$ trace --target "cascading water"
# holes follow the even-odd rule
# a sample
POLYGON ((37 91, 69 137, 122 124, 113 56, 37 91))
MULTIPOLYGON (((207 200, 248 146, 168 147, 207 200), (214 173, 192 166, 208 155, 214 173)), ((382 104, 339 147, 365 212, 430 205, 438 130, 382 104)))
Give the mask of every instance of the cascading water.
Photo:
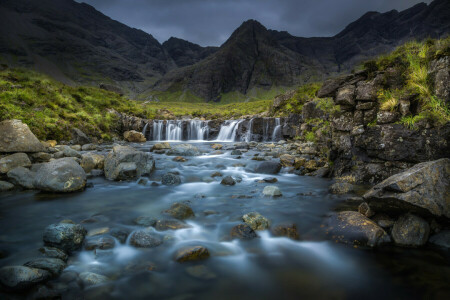
POLYGON ((240 123, 244 121, 245 120, 228 120, 221 126, 219 134, 217 138, 218 141, 231 142, 235 141, 237 133, 237 129, 238 129, 240 123))
POLYGON ((188 140, 197 140, 201 141, 203 140, 207 140, 209 136, 209 128, 208 121, 196 120, 192 120, 189 122, 188 133, 188 140))
POLYGON ((248 129, 246 134, 245 139, 246 142, 250 142, 252 138, 253 124, 253 119, 254 121, 253 117, 249 122, 248 129))
POLYGON ((153 140, 158 141, 162 140, 163 136, 164 122, 163 120, 157 120, 153 121, 153 140))
POLYGON ((172 120, 168 120, 167 122, 166 129, 166 140, 171 141, 178 141, 182 140, 182 121, 180 120, 175 120, 177 121, 172 120))
POLYGON ((147 133, 148 123, 146 123, 143 129, 142 134, 145 135, 143 136, 147 138, 147 133))
POLYGON ((280 118, 276 118, 275 121, 275 127, 272 136, 272 141, 276 141, 280 138, 281 128, 281 123, 280 118))

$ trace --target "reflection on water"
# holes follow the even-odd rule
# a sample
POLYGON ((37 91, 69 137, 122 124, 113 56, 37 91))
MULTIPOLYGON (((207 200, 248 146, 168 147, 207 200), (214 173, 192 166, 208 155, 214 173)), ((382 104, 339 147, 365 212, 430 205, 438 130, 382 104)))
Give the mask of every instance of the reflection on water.
MULTIPOLYGON (((262 197, 262 189, 269 184, 257 181, 269 176, 250 172, 258 162, 250 160, 255 152, 249 151, 239 160, 230 155, 230 151, 223 150, 224 154, 189 157, 187 162, 179 163, 164 155, 155 155, 157 169, 149 181, 158 181, 166 171, 179 172, 183 183, 176 187, 141 185, 134 182, 111 182, 101 178, 90 179, 94 186, 81 193, 66 195, 52 195, 29 192, 7 193, 0 195, 0 247, 11 254, 0 261, 1 266, 20 264, 40 255, 36 250, 42 246, 42 232, 47 225, 67 219, 82 223, 89 230, 108 226, 110 232, 119 230, 130 232, 140 228, 132 223, 136 217, 143 216, 162 218, 161 212, 175 202, 188 202, 197 216, 187 221, 191 228, 158 232, 151 228, 164 239, 163 245, 148 249, 137 249, 116 239, 115 247, 109 250, 81 251, 71 258, 66 272, 78 272, 89 271, 104 275, 111 279, 111 283, 99 287, 76 290, 69 288, 63 294, 66 299, 83 296, 91 299, 156 298, 179 299, 288 299, 311 298, 315 299, 384 298, 415 298, 448 296, 449 269, 448 254, 430 250, 387 249, 379 250, 362 250, 325 241, 320 229, 323 217, 339 199, 327 193, 329 180, 282 173, 275 176, 278 180, 276 184, 284 195, 279 198, 262 197), (273 225, 285 222, 296 223, 302 241, 272 236, 269 231, 258 232, 259 238, 249 241, 231 240, 229 236, 230 229, 241 222, 242 215, 255 210, 272 221, 273 225), (176 250, 185 245, 202 245, 209 249, 212 257, 201 262, 180 264, 173 259, 176 250), (234 186, 221 186, 219 177, 210 182, 204 182, 205 178, 218 171, 242 180, 234 186)), ((210 149, 209 143, 200 143, 195 145, 203 149, 210 149)), ((150 149, 149 143, 141 149, 150 149)))

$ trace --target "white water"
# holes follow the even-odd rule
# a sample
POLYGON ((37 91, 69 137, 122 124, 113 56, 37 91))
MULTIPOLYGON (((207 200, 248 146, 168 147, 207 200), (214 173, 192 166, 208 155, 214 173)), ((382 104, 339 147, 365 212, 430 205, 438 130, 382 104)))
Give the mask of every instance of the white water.
POLYGON ((244 121, 245 120, 230 120, 232 121, 227 120, 221 127, 219 134, 217 138, 217 141, 230 142, 234 142, 236 138, 237 129, 238 129, 240 123, 244 121))
POLYGON ((254 119, 253 118, 249 121, 248 130, 246 134, 245 140, 246 142, 250 142, 252 137, 253 121, 254 119))
POLYGON ((188 139, 191 140, 201 140, 199 141, 207 140, 209 136, 209 128, 208 121, 196 120, 191 120, 189 123, 188 135, 188 139))
POLYGON ((272 141, 276 141, 278 138, 280 134, 281 129, 281 125, 280 118, 277 118, 275 119, 276 125, 273 132, 272 137, 272 141))

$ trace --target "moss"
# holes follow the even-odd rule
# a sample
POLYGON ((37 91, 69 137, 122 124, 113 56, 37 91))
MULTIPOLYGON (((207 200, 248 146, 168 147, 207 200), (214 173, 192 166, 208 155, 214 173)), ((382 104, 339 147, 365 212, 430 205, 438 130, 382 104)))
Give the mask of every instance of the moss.
POLYGON ((316 139, 315 135, 313 131, 308 131, 310 132, 305 132, 304 135, 306 141, 311 142, 315 142, 316 140, 316 139))

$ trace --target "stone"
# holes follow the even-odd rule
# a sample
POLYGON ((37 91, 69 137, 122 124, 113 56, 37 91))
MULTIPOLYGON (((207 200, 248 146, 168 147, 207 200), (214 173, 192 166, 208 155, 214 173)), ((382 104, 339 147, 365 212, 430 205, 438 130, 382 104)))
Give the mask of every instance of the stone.
POLYGON ((373 247, 390 242, 389 235, 379 226, 373 221, 358 212, 352 211, 345 211, 333 214, 328 218, 326 232, 329 236, 331 240, 342 243, 355 245, 373 247))
POLYGON ((44 232, 43 239, 45 245, 50 247, 54 247, 62 250, 68 253, 70 253, 79 249, 80 249, 87 232, 82 226, 77 224, 63 223, 59 223, 57 224, 52 224, 47 227, 44 232))
POLYGON ((201 154, 201 153, 198 148, 190 144, 179 144, 170 149, 166 154, 170 156, 197 156, 201 154))
POLYGON ((66 263, 62 260, 58 258, 39 258, 32 260, 25 263, 24 266, 26 266, 32 268, 40 269, 45 270, 51 273, 53 275, 51 276, 56 276, 60 274, 64 269, 66 267, 66 263))
POLYGON ((79 277, 85 287, 87 287, 102 284, 107 282, 110 280, 106 276, 90 272, 83 272, 79 274, 79 277))
POLYGON ((95 236, 105 234, 109 232, 110 230, 110 228, 108 227, 102 227, 98 228, 95 228, 88 231, 86 236, 90 236, 88 237, 95 236))
POLYGON ((43 163, 48 162, 51 160, 52 156, 50 153, 42 152, 37 152, 39 153, 34 153, 30 154, 31 158, 32 158, 33 162, 38 163, 43 163))
POLYGON ((265 230, 269 228, 270 226, 270 221, 266 218, 257 212, 252 212, 245 214, 242 218, 244 222, 248 225, 254 230, 265 230))
POLYGON ((219 172, 215 172, 211 174, 211 178, 212 176, 213 178, 216 177, 222 177, 223 175, 223 174, 219 172))
POLYGON ((38 284, 42 283, 48 280, 51 276, 50 272, 44 270, 22 266, 5 266, 0 269, 0 282, 2 286, 9 290, 16 291, 22 291, 27 290, 38 284))
POLYGON ((220 150, 224 147, 223 146, 222 144, 212 144, 211 147, 212 149, 216 150, 220 150))
POLYGON ((160 150, 164 150, 171 149, 171 147, 169 143, 165 142, 163 143, 158 143, 152 146, 151 150, 150 151, 160 150))
POLYGON ((86 174, 81 166, 72 159, 70 158, 62 158, 43 164, 36 172, 34 183, 34 187, 40 190, 51 192, 73 192, 83 190, 86 184, 86 174))
POLYGON ((224 185, 232 186, 236 184, 236 181, 232 178, 234 177, 229 176, 225 176, 221 181, 221 184, 224 185))
POLYGON ((339 105, 348 106, 355 106, 355 101, 354 97, 355 93, 355 86, 353 85, 348 85, 338 89, 335 99, 335 103, 339 105))
POLYGON ((374 221, 380 226, 385 229, 391 228, 394 224, 394 220, 389 216, 385 214, 381 213, 377 213, 376 215, 372 217, 373 222, 374 221))
POLYGON ((140 132, 133 130, 129 130, 131 131, 125 131, 123 135, 125 140, 129 142, 133 142, 140 143, 146 142, 146 139, 144 135, 140 132))
POLYGON ((395 112, 387 111, 379 111, 377 114, 377 124, 384 124, 393 123, 397 121, 399 117, 399 113, 395 112))
POLYGON ((105 160, 104 165, 104 170, 106 178, 112 180, 128 180, 141 177, 141 176, 148 175, 155 169, 155 162, 151 153, 139 151, 129 146, 121 146, 115 145, 108 155, 105 160))
POLYGON ((176 251, 175 255, 175 259, 176 261, 181 263, 186 262, 203 260, 209 258, 210 254, 208 249, 206 247, 202 246, 188 246, 180 249, 176 251))
POLYGON ((435 94, 437 98, 442 100, 448 105, 450 102, 450 88, 448 83, 450 82, 450 60, 449 56, 443 56, 430 62, 429 71, 428 76, 430 80, 435 94))
POLYGON ((444 230, 434 235, 429 238, 429 243, 433 244, 433 245, 445 248, 450 248, 450 230, 444 230))
POLYGON ((172 173, 167 173, 162 176, 162 178, 161 183, 165 185, 171 186, 173 185, 177 185, 181 184, 181 181, 180 176, 177 175, 172 173))
POLYGON ((82 150, 82 146, 80 145, 70 145, 69 147, 72 149, 77 151, 78 152, 82 150))
POLYGON ((67 261, 68 257, 67 253, 60 249, 52 247, 43 247, 38 250, 45 256, 51 258, 55 258, 59 259, 63 261, 67 261))
POLYGON ((278 197, 282 196, 282 194, 280 190, 277 186, 266 186, 263 190, 263 192, 262 192, 264 196, 274 197, 278 197))
POLYGON ((14 189, 14 185, 8 182, 4 181, 2 181, 0 179, 0 192, 10 191, 10 190, 14 189))
POLYGON ((430 227, 428 223, 423 219, 417 216, 408 213, 399 217, 399 218, 394 224, 391 234, 394 241, 397 245, 401 246, 414 247, 423 246, 428 240, 429 235, 430 231, 430 227))
POLYGON ((284 223, 274 226, 271 230, 272 235, 273 235, 277 237, 286 237, 294 240, 298 240, 300 239, 296 224, 290 223, 284 223))
POLYGON ((149 227, 151 226, 155 226, 157 221, 155 218, 148 216, 140 216, 134 220, 134 223, 139 226, 149 227))
POLYGON ((22 167, 18 167, 11 170, 7 173, 8 180, 15 184, 16 185, 21 187, 25 189, 34 189, 34 182, 36 174, 37 173, 33 172, 26 168, 22 167))
POLYGON ((280 158, 280 162, 283 167, 290 167, 294 165, 295 161, 295 157, 292 155, 286 154, 284 154, 279 157, 280 158))
POLYGON ((239 150, 236 149, 231 151, 231 155, 237 156, 242 155, 242 152, 239 150))
POLYGON ((377 212, 396 213, 402 213, 408 211, 418 215, 427 216, 434 215, 434 216, 450 218, 450 159, 444 158, 438 160, 420 163, 407 170, 390 177, 375 186, 366 193, 363 197, 368 204, 377 212))
POLYGON ((374 213, 371 209, 369 205, 365 202, 364 202, 360 204, 358 208, 358 212, 369 218, 373 216, 374 214, 374 213))
POLYGON ((72 131, 72 142, 75 144, 83 145, 92 143, 91 142, 91 140, 84 132, 77 128, 74 128, 72 131))
POLYGON ((97 150, 98 146, 99 145, 93 144, 84 144, 86 145, 82 145, 81 150, 84 151, 93 151, 97 150))
POLYGON ((9 155, 4 157, 0 159, 0 174, 4 174, 15 168, 20 167, 31 167, 31 162, 27 154, 23 153, 14 153, 16 154, 9 155))
POLYGON ((134 232, 133 232, 130 237, 130 245, 140 248, 151 248, 156 247, 162 244, 163 242, 162 238, 157 234, 149 230, 138 230, 134 232))
POLYGON ((2 133, 0 139, 0 153, 6 153, 21 152, 30 153, 41 152, 45 151, 45 147, 41 143, 31 131, 27 125, 20 120, 5 120, 0 123, 0 132, 2 133))
POLYGON ((305 103, 302 108, 302 116, 304 120, 313 119, 319 119, 324 117, 325 115, 324 111, 318 107, 317 102, 315 101, 311 101, 306 103, 305 103))
POLYGON ((182 220, 189 218, 196 216, 195 215, 191 207, 188 205, 184 203, 174 203, 168 210, 164 211, 166 213, 177 219, 182 220))
POLYGON ((353 185, 347 182, 337 182, 332 185, 331 185, 329 189, 330 193, 335 194, 344 194, 352 192, 354 189, 353 185))
POLYGON ((369 110, 374 108, 375 106, 375 102, 367 102, 359 101, 357 105, 356 106, 356 110, 369 110))
POLYGON ((105 157, 102 155, 90 152, 82 155, 81 161, 80 163, 81 167, 85 170, 86 173, 89 173, 94 169, 104 170, 104 165, 105 157))
POLYGON ((274 177, 265 177, 267 178, 263 178, 260 182, 269 183, 274 183, 278 182, 278 179, 274 177))
POLYGON ((250 240, 254 238, 258 237, 254 230, 248 225, 246 224, 240 224, 233 227, 230 232, 231 238, 237 238, 243 240, 250 240))
POLYGON ((187 159, 181 156, 178 156, 174 158, 173 157, 173 161, 180 162, 186 162, 187 160, 187 159))
POLYGON ((62 153, 63 157, 68 157, 81 158, 82 156, 80 152, 68 146, 62 146, 62 153))
POLYGON ((158 231, 173 230, 174 230, 182 229, 189 228, 193 227, 179 220, 170 220, 164 219, 162 220, 158 220, 156 223, 155 227, 158 231))
POLYGON ((377 84, 377 78, 367 82, 365 81, 361 81, 357 83, 356 92, 356 100, 361 101, 376 101, 377 99, 377 92, 379 87, 377 84))
POLYGON ((115 237, 119 242, 123 244, 127 242, 126 241, 130 233, 130 232, 128 229, 124 228, 115 228, 110 231, 111 236, 115 237))
POLYGON ((107 236, 95 236, 97 237, 87 239, 85 240, 84 245, 85 250, 93 250, 98 249, 105 250, 114 248, 115 244, 115 240, 111 237, 107 236))
POLYGON ((277 162, 274 162, 266 161, 259 164, 258 165, 255 170, 256 173, 269 174, 278 174, 281 169, 281 164, 277 162))

